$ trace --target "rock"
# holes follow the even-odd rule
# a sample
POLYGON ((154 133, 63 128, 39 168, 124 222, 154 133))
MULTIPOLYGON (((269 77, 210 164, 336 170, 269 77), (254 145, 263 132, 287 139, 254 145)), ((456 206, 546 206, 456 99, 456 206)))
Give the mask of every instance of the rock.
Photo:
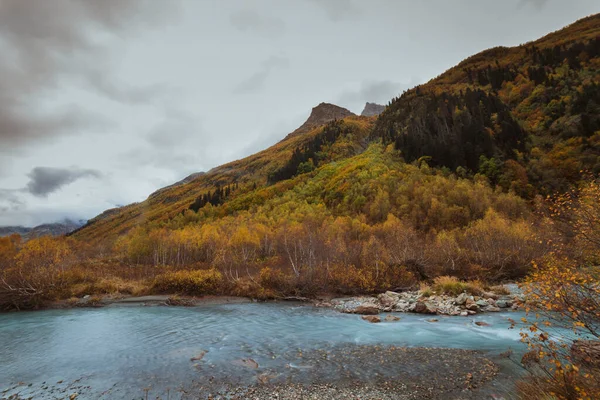
POLYGON ((437 319, 430 319, 426 321, 432 323, 439 322, 439 320, 437 319))
POLYGON ((600 341, 586 340, 575 340, 571 347, 571 354, 574 360, 586 366, 591 367, 600 367, 600 341))
POLYGON ((482 296, 485 299, 491 299, 496 300, 500 297, 496 294, 491 292, 484 292, 482 296))
POLYGON ((74 393, 69 396, 69 400, 74 400, 78 397, 78 393, 74 393))
POLYGON ((467 310, 468 315, 473 315, 477 314, 477 312, 473 310, 467 310))
POLYGON ((414 310, 415 313, 426 314, 436 314, 437 312, 437 307, 431 303, 429 302, 418 301, 415 305, 414 310))
POLYGON ((482 321, 477 321, 476 320, 475 325, 483 327, 484 326, 489 326, 491 325, 486 322, 482 321))
POLYGON ((386 291, 385 294, 386 295, 390 297, 396 298, 397 299, 401 297, 402 295, 403 294, 391 291, 386 291))
POLYGON ((496 302, 496 306, 500 308, 507 308, 511 306, 512 304, 512 302, 511 301, 509 306, 509 301, 505 300, 497 300, 496 302))
POLYGON ((487 302, 490 306, 494 306, 495 308, 496 304, 496 301, 493 299, 489 298, 488 297, 487 302))
POLYGON ((396 303, 398 299, 398 297, 391 296, 386 293, 385 293, 378 295, 378 299, 380 303, 383 307, 387 309, 391 309, 396 303))
POLYGON ((361 114, 363 116, 374 116, 378 115, 384 111, 385 107, 385 106, 374 103, 367 102, 361 114))
POLYGON ((363 304, 359 306, 354 310, 355 315, 356 314, 363 315, 375 315, 379 314, 379 307, 373 304, 363 304))
POLYGON ((457 296, 455 300, 455 304, 460 305, 464 305, 469 297, 466 293, 461 293, 461 294, 457 296))
POLYGON ((485 300, 481 299, 479 300, 477 300, 475 304, 479 307, 486 307, 490 304, 485 300))
POLYGON ((380 323, 381 321, 380 317, 377 315, 365 315, 361 317, 364 320, 371 323, 380 323))
POLYGON ((489 305, 491 306, 486 307, 484 310, 484 311, 489 312, 499 312, 501 311, 500 308, 493 306, 489 305))
POLYGON ((407 312, 409 309, 411 304, 408 302, 404 300, 399 300, 395 305, 393 308, 394 311, 407 312))
POLYGON ((231 363, 237 366, 239 366, 254 369, 258 369, 259 365, 256 361, 250 358, 246 359, 243 359, 235 360, 231 363))
POLYGON ((386 316, 385 319, 386 322, 394 322, 399 321, 402 319, 398 317, 390 314, 386 316))
POLYGON ((190 361, 201 361, 204 357, 207 352, 208 351, 202 350, 196 356, 191 358, 190 361))
POLYGON ((90 298, 92 296, 88 295, 86 295, 82 297, 85 301, 86 300, 90 298))
POLYGON ((466 311, 462 311, 460 314, 460 316, 465 316, 465 317, 469 315, 470 314, 466 311))
MULTIPOLYGON (((469 298, 468 298, 465 304, 465 308, 468 310, 473 311, 479 311, 479 306, 475 303, 473 299, 469 298)), ((487 306, 487 303, 486 304, 487 306)))

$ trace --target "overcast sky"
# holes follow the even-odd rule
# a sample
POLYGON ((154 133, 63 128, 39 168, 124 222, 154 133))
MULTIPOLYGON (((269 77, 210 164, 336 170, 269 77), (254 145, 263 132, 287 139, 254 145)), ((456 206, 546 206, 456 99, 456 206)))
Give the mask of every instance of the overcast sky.
POLYGON ((88 219, 113 206, 144 200, 152 191, 195 173, 250 154, 279 141, 306 120, 312 107, 323 101, 337 104, 359 114, 367 100, 384 104, 407 88, 430 79, 474 53, 498 45, 513 46, 532 40, 600 10, 597 0, 430 1, 398 0, 168 0, 0 0, 0 225, 33 225, 68 218, 88 219))

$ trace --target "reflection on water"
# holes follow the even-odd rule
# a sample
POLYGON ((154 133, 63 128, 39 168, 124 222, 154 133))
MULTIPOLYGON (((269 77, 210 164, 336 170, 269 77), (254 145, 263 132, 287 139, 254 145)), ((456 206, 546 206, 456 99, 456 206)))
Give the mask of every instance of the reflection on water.
POLYGON ((0 397, 17 391, 33 393, 40 388, 71 390, 77 388, 95 393, 99 398, 102 393, 139 394, 139 387, 177 388, 196 382, 223 380, 243 384, 264 380, 314 379, 317 375, 324 379, 344 371, 350 376, 368 379, 375 374, 394 373, 390 368, 364 368, 351 357, 336 356, 345 345, 356 349, 363 345, 437 347, 475 349, 498 353, 511 348, 520 348, 519 330, 510 330, 508 318, 519 319, 521 314, 503 313, 480 315, 473 318, 453 317, 437 317, 439 322, 427 322, 430 317, 402 314, 399 322, 367 323, 358 316, 341 314, 333 310, 286 304, 230 304, 188 308, 146 307, 109 307, 98 309, 51 310, 39 312, 0 314, 0 397), (490 326, 476 326, 473 321, 486 321, 490 326))

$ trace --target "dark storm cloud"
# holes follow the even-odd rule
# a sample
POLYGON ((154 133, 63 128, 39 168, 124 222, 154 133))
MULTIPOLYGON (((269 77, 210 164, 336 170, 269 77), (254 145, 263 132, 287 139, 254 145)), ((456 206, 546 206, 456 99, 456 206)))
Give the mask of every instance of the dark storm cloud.
POLYGON ((0 63, 0 137, 4 150, 35 140, 44 139, 75 131, 83 126, 93 127, 98 123, 97 117, 78 108, 50 113, 32 112, 39 98, 43 98, 61 85, 61 81, 72 79, 83 80, 86 86, 104 96, 120 102, 135 102, 148 99, 153 90, 128 87, 112 80, 108 66, 110 61, 107 57, 106 49, 102 47, 102 35, 118 35, 142 25, 157 22, 157 11, 164 8, 148 0, 107 0, 97 1, 75 0, 2 0, 0 4, 0 50, 4 54, 0 63))
POLYGON ((259 70, 247 78, 242 81, 234 88, 233 93, 240 94, 255 93, 263 89, 268 79, 272 72, 278 69, 283 69, 289 67, 289 61, 287 57, 279 56, 271 56, 261 64, 261 66, 259 70))
POLYGON ((276 37, 283 34, 285 31, 285 24, 280 18, 274 18, 262 15, 253 9, 244 9, 233 12, 230 16, 230 21, 235 28, 245 33, 250 32, 269 37, 276 37))
POLYGON ((64 186, 74 182, 79 179, 88 177, 95 178, 99 178, 103 175, 99 171, 91 169, 67 168, 35 167, 28 175, 30 180, 26 186, 26 190, 35 196, 42 197, 47 197, 50 193, 54 192, 64 186))

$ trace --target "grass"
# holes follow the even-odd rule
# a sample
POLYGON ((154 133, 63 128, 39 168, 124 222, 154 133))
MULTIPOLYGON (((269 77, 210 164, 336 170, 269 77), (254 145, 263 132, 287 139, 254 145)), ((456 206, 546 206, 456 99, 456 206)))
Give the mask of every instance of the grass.
POLYGON ((484 292, 483 283, 477 280, 467 281, 460 281, 458 278, 450 276, 443 276, 434 278, 433 289, 436 293, 456 296, 464 292, 474 295, 480 295, 484 292))
POLYGON ((167 272, 156 277, 153 282, 151 288, 152 292, 165 293, 173 293, 189 295, 196 295, 219 294, 222 288, 224 280, 222 275, 217 269, 210 269, 208 270, 184 270, 173 272, 167 272))

